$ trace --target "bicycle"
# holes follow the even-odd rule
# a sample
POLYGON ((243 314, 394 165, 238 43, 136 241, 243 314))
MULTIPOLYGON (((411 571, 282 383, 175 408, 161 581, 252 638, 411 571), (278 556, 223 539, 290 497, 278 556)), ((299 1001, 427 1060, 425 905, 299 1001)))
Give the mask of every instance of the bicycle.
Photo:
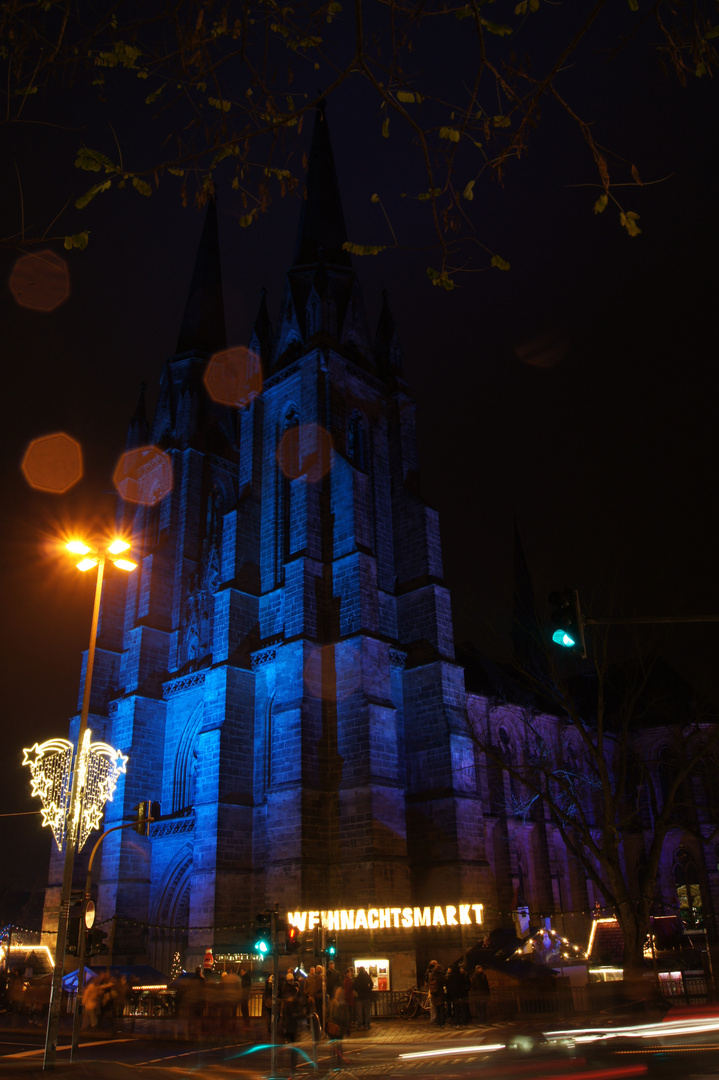
POLYGON ((429 1013, 430 1009, 430 996, 428 990, 422 990, 415 986, 407 990, 407 997, 405 1001, 398 1004, 398 1013, 401 1018, 412 1018, 416 1016, 421 1012, 425 1013, 429 1013))

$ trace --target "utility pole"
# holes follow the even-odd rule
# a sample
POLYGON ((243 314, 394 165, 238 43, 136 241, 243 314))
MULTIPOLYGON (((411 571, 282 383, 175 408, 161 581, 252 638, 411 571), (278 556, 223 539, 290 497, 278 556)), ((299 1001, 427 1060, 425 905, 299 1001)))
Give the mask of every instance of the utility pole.
POLYGON ((273 963, 272 1013, 271 1020, 271 1059, 270 1068, 271 1078, 276 1076, 276 1060, 278 1025, 278 993, 279 967, 277 929, 278 905, 275 905, 271 912, 271 939, 273 963))
MULTIPOLYGON (((82 916, 80 920, 78 956, 78 985, 73 1014, 70 1060, 72 1061, 78 1045, 81 1011, 80 1007, 84 984, 86 941, 88 927, 85 918, 88 903, 91 898, 93 863, 97 851, 104 840, 111 832, 130 827, 136 828, 140 820, 126 822, 104 831, 96 842, 92 850, 88 864, 86 879, 84 900, 82 906, 82 916)), ((110 941, 108 947, 107 967, 111 967, 116 915, 113 916, 110 941)), ((149 815, 144 820, 148 824, 155 819, 149 815)))

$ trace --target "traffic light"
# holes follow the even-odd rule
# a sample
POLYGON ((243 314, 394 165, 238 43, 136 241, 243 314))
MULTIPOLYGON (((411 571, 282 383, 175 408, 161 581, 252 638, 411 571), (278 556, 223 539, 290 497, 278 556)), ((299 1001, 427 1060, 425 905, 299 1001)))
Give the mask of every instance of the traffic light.
POLYGON ((285 940, 285 950, 287 954, 296 954, 299 950, 301 941, 300 934, 300 930, 295 926, 291 924, 287 926, 285 940))
POLYGON ((584 629, 578 591, 569 589, 559 592, 552 592, 549 596, 549 601, 553 609, 550 618, 550 623, 553 628, 552 640, 562 647, 578 652, 582 657, 586 656, 584 629))
POLYGON ((107 936, 107 932, 103 930, 98 926, 94 926, 87 931, 87 951, 88 955, 100 953, 107 953, 109 947, 104 943, 107 936))
POLYGON ((254 952, 258 954, 262 957, 268 956, 272 951, 271 928, 271 912, 261 912, 256 916, 257 931, 253 947, 254 952))
POLYGON ((326 937, 325 944, 325 952, 328 957, 333 957, 337 954, 336 936, 331 935, 326 937))
POLYGON ((139 835, 148 836, 150 824, 153 819, 152 809, 152 805, 150 801, 143 801, 133 808, 137 820, 133 826, 134 829, 139 835))

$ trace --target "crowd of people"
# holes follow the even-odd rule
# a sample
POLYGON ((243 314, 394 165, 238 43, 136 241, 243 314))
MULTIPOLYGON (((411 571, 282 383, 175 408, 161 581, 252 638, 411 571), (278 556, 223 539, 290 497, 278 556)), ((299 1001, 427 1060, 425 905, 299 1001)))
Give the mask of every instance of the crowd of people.
POLYGON ((468 975, 465 965, 461 963, 445 969, 434 959, 429 965, 425 977, 425 984, 429 992, 430 1010, 430 1022, 439 1026, 449 1023, 458 1027, 487 1022, 490 991, 489 982, 481 965, 476 965, 472 972, 468 975))
MULTIPOLYGON (((350 967, 342 973, 336 970, 335 961, 330 961, 325 970, 322 965, 311 966, 306 976, 289 969, 279 982, 276 995, 278 1006, 278 1034, 288 1043, 296 1042, 298 1022, 306 1017, 314 1039, 320 1040, 323 1013, 326 1034, 330 1038, 333 1060, 336 1065, 344 1064, 342 1041, 352 1030, 365 1031, 370 1030, 373 981, 364 966, 359 966, 356 972, 350 967)), ((268 1037, 272 1035, 272 1016, 274 989, 274 979, 271 974, 266 980, 263 999, 263 1009, 268 1037)))

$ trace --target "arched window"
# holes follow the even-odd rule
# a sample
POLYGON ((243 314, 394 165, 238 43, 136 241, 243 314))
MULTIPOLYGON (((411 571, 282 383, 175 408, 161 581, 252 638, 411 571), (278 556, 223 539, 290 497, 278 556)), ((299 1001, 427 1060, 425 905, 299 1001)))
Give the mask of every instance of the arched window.
POLYGON ((278 509, 278 559, 280 566, 277 579, 282 580, 282 566, 288 560, 290 552, 291 513, 292 481, 300 475, 299 412, 295 404, 290 404, 286 409, 283 417, 279 434, 280 454, 279 460, 278 509))
POLYGON ((676 851, 674 866, 674 880, 680 915, 684 927, 688 929, 703 929, 704 923, 701 894, 697 868, 691 855, 685 848, 680 848, 676 851))
POLYGON ((355 467, 363 471, 367 471, 368 460, 365 429, 360 412, 355 409, 349 417, 347 431, 347 457, 355 467))
POLYGON ((180 738, 176 755, 173 782, 173 792, 172 805, 173 813, 193 805, 195 798, 195 783, 197 764, 197 741, 203 718, 203 706, 199 705, 193 713, 185 727, 180 738))

